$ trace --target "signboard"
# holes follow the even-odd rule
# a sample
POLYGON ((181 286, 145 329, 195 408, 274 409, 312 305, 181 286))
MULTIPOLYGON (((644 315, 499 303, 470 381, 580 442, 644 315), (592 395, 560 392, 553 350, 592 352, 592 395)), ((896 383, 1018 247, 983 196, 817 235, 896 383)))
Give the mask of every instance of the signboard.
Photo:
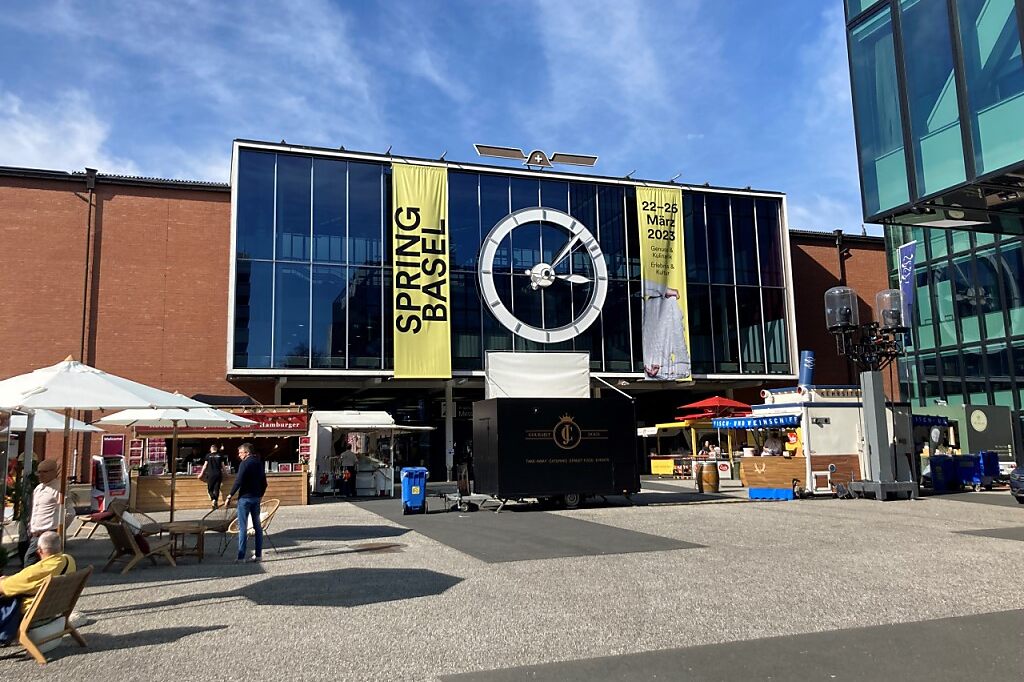
POLYGON ((645 379, 665 381, 692 381, 687 315, 687 299, 682 217, 682 193, 677 188, 636 187, 638 222, 640 233, 640 256, 643 304, 642 338, 645 379))
POLYGON ((121 435, 109 434, 104 434, 102 437, 101 451, 104 456, 120 456, 124 455, 125 436, 121 435))
POLYGON ((128 453, 127 458, 129 467, 138 467, 143 463, 144 447, 144 443, 143 439, 131 439, 128 444, 128 453))
MULTIPOLYGON (((188 434, 219 433, 232 432, 257 434, 263 432, 286 432, 298 434, 305 434, 308 430, 308 414, 304 412, 293 412, 271 411, 261 412, 231 411, 252 420, 257 423, 234 429, 223 427, 199 427, 179 428, 179 437, 188 434)), ((136 433, 149 435, 162 434, 170 434, 171 430, 166 427, 136 427, 136 433)))
POLYGON ((903 313, 903 324, 907 327, 913 327, 912 314, 916 285, 915 281, 916 241, 912 241, 900 246, 898 250, 898 273, 903 313))
POLYGON ((394 163, 392 177, 394 202, 393 227, 393 306, 395 378, 451 378, 450 311, 448 245, 448 201, 447 172, 445 168, 394 163))

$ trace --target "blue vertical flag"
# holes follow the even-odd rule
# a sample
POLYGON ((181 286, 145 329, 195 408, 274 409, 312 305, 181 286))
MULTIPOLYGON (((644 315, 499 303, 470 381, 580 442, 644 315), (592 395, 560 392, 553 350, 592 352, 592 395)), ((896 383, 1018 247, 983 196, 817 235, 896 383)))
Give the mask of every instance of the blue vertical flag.
POLYGON ((898 267, 899 287, 901 295, 904 326, 912 327, 912 314, 915 290, 916 240, 901 245, 898 250, 898 267))

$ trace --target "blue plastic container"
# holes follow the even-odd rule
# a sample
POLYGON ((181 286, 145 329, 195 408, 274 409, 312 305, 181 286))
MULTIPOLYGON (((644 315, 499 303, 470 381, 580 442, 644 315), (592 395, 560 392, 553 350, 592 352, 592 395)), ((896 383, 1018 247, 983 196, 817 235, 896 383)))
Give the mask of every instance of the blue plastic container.
POLYGON ((401 469, 400 473, 402 488, 402 494, 403 514, 427 513, 426 496, 426 484, 428 469, 424 467, 406 467, 401 469))
POLYGON ((993 480, 998 478, 1000 474, 998 453, 994 451, 982 451, 978 453, 981 460, 982 475, 993 480))
POLYGON ((973 454, 953 455, 959 481, 961 485, 980 489, 983 482, 983 476, 981 466, 981 456, 973 454))
POLYGON ((929 458, 929 463, 932 481, 932 485, 934 492, 951 492, 959 489, 961 485, 957 471, 957 466, 952 457, 948 455, 933 454, 929 458))
POLYGON ((779 489, 773 488, 749 488, 748 493, 749 499, 755 500, 794 500, 795 496, 792 488, 783 488, 779 489))

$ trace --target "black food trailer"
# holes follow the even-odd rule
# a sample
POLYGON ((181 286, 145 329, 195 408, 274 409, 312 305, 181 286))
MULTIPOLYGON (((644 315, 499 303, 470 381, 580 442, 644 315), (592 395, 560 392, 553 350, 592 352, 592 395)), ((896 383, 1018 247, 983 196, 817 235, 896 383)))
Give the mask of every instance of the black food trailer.
POLYGON ((635 434, 635 413, 631 402, 616 399, 554 398, 494 398, 473 403, 473 462, 476 492, 490 495, 502 501, 535 498, 542 501, 557 501, 572 509, 590 496, 629 495, 640 490, 635 434))

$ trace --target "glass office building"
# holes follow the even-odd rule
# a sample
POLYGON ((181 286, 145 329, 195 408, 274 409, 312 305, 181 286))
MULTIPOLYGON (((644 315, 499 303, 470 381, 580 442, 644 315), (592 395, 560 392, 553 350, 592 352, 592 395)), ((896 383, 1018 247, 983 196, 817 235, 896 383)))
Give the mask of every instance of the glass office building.
MULTIPOLYGON (((337 380, 389 376, 393 370, 391 233, 391 156, 238 141, 233 153, 233 282, 228 357, 229 375, 331 377, 337 380)), ((456 376, 481 375, 486 351, 580 350, 590 352, 592 372, 637 379, 642 378, 639 238, 634 181, 552 172, 432 161, 448 170, 452 369, 456 376), (517 209, 540 206, 564 211, 588 227, 598 240, 609 272, 607 298, 596 323, 568 342, 544 345, 515 336, 496 320, 479 297, 476 267, 482 239, 499 220, 517 209)), ((795 344, 784 197, 779 193, 683 186, 691 353, 695 379, 709 381, 794 378, 795 344)), ((498 261, 505 270, 497 286, 505 304, 520 319, 551 327, 572 319, 588 295, 576 285, 531 292, 524 271, 560 245, 544 223, 518 229, 500 249, 498 261)))
POLYGON ((970 229, 1024 235, 1024 61, 1022 55, 1023 0, 846 0, 848 44, 864 215, 867 222, 970 229))

